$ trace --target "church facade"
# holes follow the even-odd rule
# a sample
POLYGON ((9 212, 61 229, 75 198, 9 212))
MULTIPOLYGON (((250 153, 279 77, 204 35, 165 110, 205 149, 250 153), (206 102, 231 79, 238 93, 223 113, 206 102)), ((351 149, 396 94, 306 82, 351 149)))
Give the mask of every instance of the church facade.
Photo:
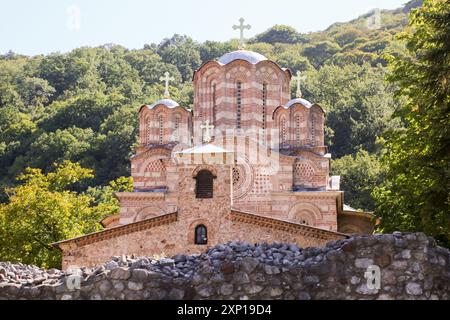
POLYGON ((102 222, 105 230, 54 244, 63 253, 63 268, 74 265, 83 266, 101 263, 113 256, 125 254, 146 255, 171 255, 185 253, 199 253, 211 246, 229 241, 264 242, 290 242, 302 246, 321 246, 329 241, 343 238, 350 233, 373 233, 372 215, 354 210, 344 205, 343 194, 339 187, 339 177, 330 177, 330 156, 324 143, 324 130, 325 112, 321 107, 302 98, 299 89, 295 99, 291 99, 291 72, 255 52, 239 50, 224 55, 219 60, 205 63, 194 73, 194 103, 192 111, 167 97, 152 104, 142 106, 139 111, 139 145, 131 159, 131 172, 134 182, 134 192, 117 193, 121 208, 119 214, 105 218, 102 222))

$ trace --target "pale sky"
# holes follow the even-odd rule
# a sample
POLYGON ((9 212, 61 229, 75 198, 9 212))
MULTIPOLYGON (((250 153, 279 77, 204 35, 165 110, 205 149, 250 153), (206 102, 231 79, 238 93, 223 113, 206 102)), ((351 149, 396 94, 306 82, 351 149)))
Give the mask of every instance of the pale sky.
POLYGON ((41 0, 0 0, 0 55, 11 50, 17 53, 30 55, 60 51, 65 52, 80 46, 94 46, 110 43, 119 44, 131 49, 140 48, 147 43, 156 43, 176 33, 185 34, 201 42, 208 40, 222 41, 238 37, 238 32, 231 29, 233 24, 237 24, 241 15, 252 26, 252 30, 246 32, 246 37, 251 37, 266 30, 276 24, 286 24, 294 27, 301 33, 323 30, 333 23, 349 21, 373 9, 393 9, 402 6, 408 0, 219 0, 41 0))

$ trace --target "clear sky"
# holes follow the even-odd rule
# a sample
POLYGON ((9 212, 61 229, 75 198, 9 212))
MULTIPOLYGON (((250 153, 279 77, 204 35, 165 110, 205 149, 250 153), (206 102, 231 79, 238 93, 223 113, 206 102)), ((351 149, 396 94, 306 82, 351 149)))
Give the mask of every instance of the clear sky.
POLYGON ((59 51, 63 53, 80 46, 95 46, 108 43, 120 44, 128 48, 142 48, 145 43, 158 43, 163 39, 176 33, 189 35, 198 41, 213 40, 222 41, 237 37, 238 33, 231 28, 242 15, 253 28, 245 34, 249 37, 262 32, 276 24, 286 24, 294 27, 302 33, 326 29, 331 23, 348 21, 373 9, 394 9, 404 4, 408 0, 219 0, 52 0, 0 0, 0 54, 12 50, 18 53, 30 55, 59 51))

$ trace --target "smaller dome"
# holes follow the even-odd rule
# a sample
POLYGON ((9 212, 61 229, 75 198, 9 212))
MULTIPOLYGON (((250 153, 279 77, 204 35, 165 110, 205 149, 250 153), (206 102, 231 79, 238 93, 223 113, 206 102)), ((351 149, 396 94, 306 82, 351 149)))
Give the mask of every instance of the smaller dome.
POLYGON ((171 99, 161 99, 150 105, 147 105, 148 108, 151 109, 159 105, 164 105, 168 107, 169 108, 173 108, 181 106, 175 101, 171 99))
POLYGON ((223 65, 225 65, 235 60, 244 60, 252 64, 256 64, 262 61, 268 60, 266 57, 258 53, 250 51, 242 50, 237 50, 239 51, 234 51, 226 54, 219 58, 218 62, 223 65))
POLYGON ((289 108, 293 105, 299 103, 297 104, 302 104, 304 106, 308 108, 311 108, 312 104, 308 100, 301 98, 296 98, 291 100, 283 107, 287 109, 289 108))

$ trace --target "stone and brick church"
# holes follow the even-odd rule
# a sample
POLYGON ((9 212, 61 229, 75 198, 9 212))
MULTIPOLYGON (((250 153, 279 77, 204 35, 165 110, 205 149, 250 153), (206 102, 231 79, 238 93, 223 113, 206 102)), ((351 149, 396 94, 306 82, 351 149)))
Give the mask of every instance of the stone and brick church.
POLYGON ((194 107, 182 106, 168 97, 168 74, 166 74, 166 98, 139 108, 139 145, 131 159, 131 173, 134 180, 134 192, 116 193, 121 205, 120 213, 102 220, 105 230, 54 244, 63 253, 63 268, 73 265, 86 266, 104 262, 111 257, 124 254, 147 255, 170 255, 182 253, 199 253, 211 246, 229 241, 297 243, 300 247, 324 245, 328 241, 344 238, 348 233, 373 233, 372 214, 358 212, 344 205, 343 193, 339 187, 339 177, 330 177, 330 156, 324 143, 324 127, 325 113, 319 104, 309 102, 301 97, 301 91, 297 89, 297 98, 291 100, 291 82, 294 77, 289 70, 255 52, 239 50, 224 55, 217 61, 210 61, 202 65, 193 75, 194 93, 194 107))

